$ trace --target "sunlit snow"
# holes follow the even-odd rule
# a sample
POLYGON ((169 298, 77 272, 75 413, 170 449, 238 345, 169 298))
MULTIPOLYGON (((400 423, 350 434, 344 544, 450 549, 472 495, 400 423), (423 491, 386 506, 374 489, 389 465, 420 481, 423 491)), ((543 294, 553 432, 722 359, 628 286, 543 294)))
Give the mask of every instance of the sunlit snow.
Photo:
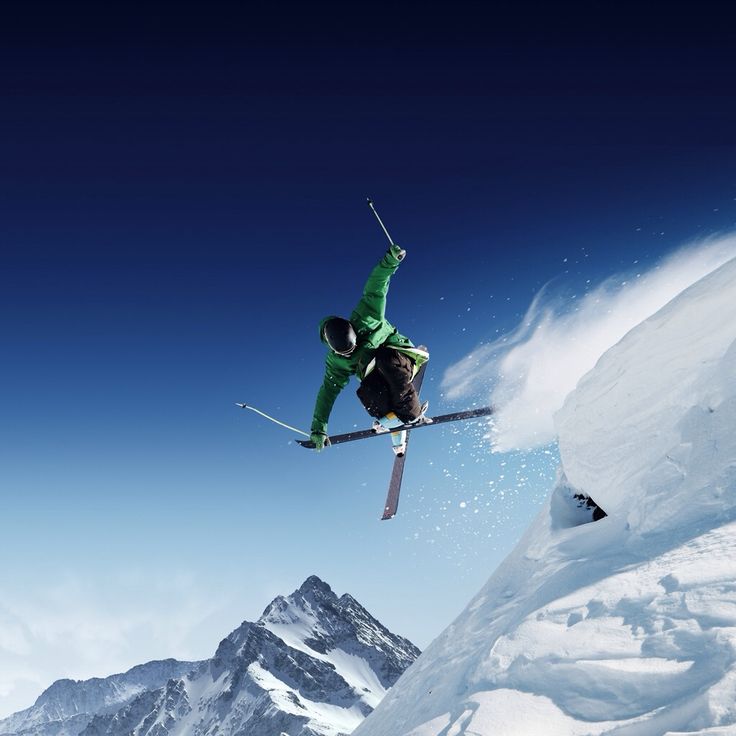
POLYGON ((554 421, 562 458, 559 479, 543 508, 517 546, 464 611, 402 676, 373 714, 355 732, 355 736, 529 736, 723 734, 736 732, 736 345, 736 260, 729 261, 688 288, 608 350, 568 397, 554 421), (590 494, 610 515, 601 521, 581 524, 562 512, 576 490, 590 494))

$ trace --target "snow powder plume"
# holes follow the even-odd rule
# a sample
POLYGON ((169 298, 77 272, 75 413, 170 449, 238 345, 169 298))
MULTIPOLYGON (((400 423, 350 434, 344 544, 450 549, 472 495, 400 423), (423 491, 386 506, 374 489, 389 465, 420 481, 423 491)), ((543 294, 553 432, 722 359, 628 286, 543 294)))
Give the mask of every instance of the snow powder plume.
POLYGON ((653 314, 686 288, 736 256, 736 234, 713 238, 685 247, 648 272, 611 278, 575 302, 575 308, 552 302, 543 289, 534 300, 522 322, 511 335, 481 346, 447 370, 443 379, 443 387, 450 399, 465 397, 491 385, 491 403, 496 409, 492 440, 494 451, 526 450, 545 445, 555 440, 553 417, 582 376, 590 370, 605 351, 616 343, 631 329, 653 314))
POLYGON ((560 480, 524 537, 469 605, 404 674, 353 736, 671 736, 736 734, 736 368, 736 258, 695 283, 607 351, 568 397, 555 419, 561 454, 560 480), (576 514, 578 493, 589 493, 609 514, 599 521, 584 524, 576 514))

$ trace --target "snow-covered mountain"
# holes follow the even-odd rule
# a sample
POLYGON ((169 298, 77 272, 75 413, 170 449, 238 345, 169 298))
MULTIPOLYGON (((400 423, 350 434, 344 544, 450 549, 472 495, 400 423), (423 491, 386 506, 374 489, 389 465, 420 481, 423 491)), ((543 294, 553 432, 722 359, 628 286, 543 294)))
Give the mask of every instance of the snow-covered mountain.
POLYGON ((162 687, 169 679, 181 677, 200 663, 194 662, 183 662, 170 659, 162 661, 155 661, 134 667, 125 673, 104 678, 94 678, 84 681, 58 680, 40 695, 33 706, 0 721, 0 735, 5 736, 75 736, 85 728, 95 714, 114 712, 143 692, 162 687))
MULTIPOLYGON (((64 708, 35 730, 26 730, 20 713, 0 723, 0 734, 11 736, 183 736, 213 734, 222 736, 336 736, 350 733, 380 701, 386 692, 420 653, 412 643, 388 631, 348 594, 338 597, 325 582, 312 575, 292 596, 275 598, 256 623, 245 622, 221 642, 213 658, 199 663, 180 664, 179 670, 119 699, 117 707, 101 706, 103 699, 81 701, 78 694, 64 701, 64 708), (73 708, 86 709, 82 720, 73 708)), ((43 709, 46 695, 68 681, 60 681, 47 690, 32 709, 43 709)), ((90 689, 88 681, 69 685, 87 693, 90 689)), ((109 692, 115 690, 109 679, 100 681, 109 692)))
POLYGON ((353 736, 531 736, 736 734, 736 261, 731 261, 691 286, 606 353, 571 394, 556 419, 562 461, 558 485, 522 540, 455 622, 432 643, 353 736), (579 491, 591 495, 609 515, 598 522, 581 524, 581 510, 571 500, 579 491))

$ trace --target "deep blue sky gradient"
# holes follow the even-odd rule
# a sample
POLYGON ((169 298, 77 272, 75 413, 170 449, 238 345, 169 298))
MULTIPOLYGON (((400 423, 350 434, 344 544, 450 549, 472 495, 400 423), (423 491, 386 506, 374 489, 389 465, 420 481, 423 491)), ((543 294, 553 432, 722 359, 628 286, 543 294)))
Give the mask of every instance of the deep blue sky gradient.
MULTIPOLYGON (((588 4, 587 11, 533 4, 455 5, 431 13, 421 4, 310 7, 308 14, 286 3, 269 16, 252 4, 156 5, 64 6, 30 3, 25 18, 4 14, 0 119, 0 358, 3 400, 0 415, 0 554, 15 564, 3 573, 7 591, 43 584, 60 568, 99 580, 125 565, 192 570, 214 588, 235 588, 233 607, 209 625, 213 644, 243 618, 257 616, 271 591, 287 593, 311 572, 352 593, 394 628, 424 645, 450 621, 517 538, 551 484, 555 455, 532 458, 533 478, 521 471, 522 460, 487 457, 477 431, 427 430, 412 448, 399 518, 377 523, 390 470, 390 451, 379 442, 314 455, 288 444, 290 434, 232 406, 240 399, 307 429, 324 362, 316 325, 326 313, 348 314, 387 243, 364 202, 371 194, 391 233, 409 253, 391 285, 388 316, 404 333, 433 350, 426 392, 435 411, 451 408, 437 389, 444 369, 480 342, 513 328, 538 289, 552 278, 574 293, 638 262, 647 266, 685 240, 733 227, 736 214, 734 31, 720 4, 684 13, 673 7, 588 4), (504 461, 513 463, 508 494, 492 495, 504 461), (481 493, 477 514, 457 503, 481 493)), ((351 387, 338 399, 332 431, 366 423, 351 387)))

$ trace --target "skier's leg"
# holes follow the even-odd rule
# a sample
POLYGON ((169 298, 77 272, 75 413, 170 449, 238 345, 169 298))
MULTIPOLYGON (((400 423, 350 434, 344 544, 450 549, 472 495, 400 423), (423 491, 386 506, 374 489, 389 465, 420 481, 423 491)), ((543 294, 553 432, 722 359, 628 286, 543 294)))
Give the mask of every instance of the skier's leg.
POLYGON ((357 396, 367 411, 371 416, 379 419, 384 417, 392 411, 391 393, 388 384, 381 374, 377 370, 373 370, 361 383, 357 391, 357 396))
POLYGON ((422 409, 416 389, 412 383, 414 368, 413 362, 406 354, 391 348, 381 347, 375 353, 376 367, 373 373, 378 372, 383 378, 388 388, 390 398, 391 408, 402 422, 408 423, 417 419, 422 414, 422 409))

